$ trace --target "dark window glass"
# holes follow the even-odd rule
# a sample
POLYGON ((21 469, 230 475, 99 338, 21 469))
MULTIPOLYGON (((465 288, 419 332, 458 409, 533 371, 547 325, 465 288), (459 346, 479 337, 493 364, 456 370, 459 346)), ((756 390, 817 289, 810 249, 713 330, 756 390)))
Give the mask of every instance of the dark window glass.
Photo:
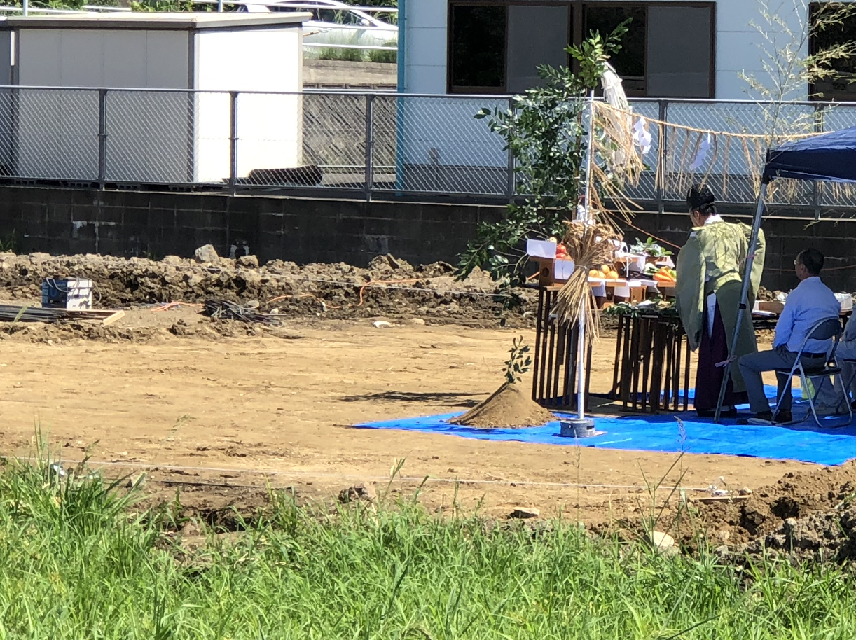
MULTIPOLYGON (((448 60, 450 90, 460 92, 519 93, 542 84, 536 72, 539 65, 546 64, 556 67, 568 64, 565 47, 574 31, 570 26, 576 10, 581 18, 581 29, 573 36, 587 38, 592 31, 606 37, 620 24, 629 20, 627 33, 622 37, 622 49, 611 57, 611 62, 623 80, 625 90, 629 96, 714 98, 715 9, 713 3, 685 2, 652 3, 582 2, 543 2, 536 0, 513 0, 499 4, 475 3, 452 0, 450 4, 450 34, 448 60)), ((841 28, 846 37, 856 40, 856 24, 841 28)), ((846 68, 856 79, 856 63, 846 68)))
MULTIPOLYGON (((856 101, 856 56, 832 61, 826 66, 834 71, 835 75, 817 82, 809 88, 809 92, 813 99, 823 100, 856 101)), ((831 24, 820 30, 812 28, 809 41, 809 50, 812 55, 839 45, 856 41, 856 16, 851 15, 837 24, 831 24)), ((815 25, 823 5, 829 3, 810 3, 810 14, 811 24, 815 25)), ((834 11, 834 4, 831 8, 834 11)))
POLYGON ((451 36, 451 83, 453 87, 480 89, 505 89, 505 57, 507 10, 505 6, 452 5, 451 12, 452 31, 451 36))
POLYGON ((568 55, 566 51, 569 41, 569 7, 558 5, 510 5, 508 18, 507 91, 520 94, 526 90, 544 84, 538 73, 538 66, 546 64, 555 67, 568 66, 568 55))
POLYGON ((708 7, 656 5, 649 8, 648 17, 647 72, 647 95, 654 97, 693 98, 711 98, 712 36, 713 9, 708 7))
POLYGON ((604 37, 608 36, 617 26, 629 18, 628 31, 623 38, 621 50, 611 57, 611 62, 619 75, 627 80, 634 79, 641 82, 640 87, 631 82, 625 82, 626 89, 633 91, 644 91, 645 61, 646 16, 644 5, 616 7, 588 6, 583 8, 583 38, 587 37, 592 32, 598 32, 604 37))

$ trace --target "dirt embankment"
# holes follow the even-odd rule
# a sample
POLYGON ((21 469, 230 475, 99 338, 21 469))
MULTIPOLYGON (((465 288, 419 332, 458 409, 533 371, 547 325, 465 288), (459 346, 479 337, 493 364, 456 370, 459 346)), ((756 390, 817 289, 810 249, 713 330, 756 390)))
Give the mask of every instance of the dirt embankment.
POLYGON ((252 255, 235 260, 215 257, 205 262, 169 256, 160 261, 137 258, 127 259, 94 255, 55 257, 45 254, 17 255, 3 252, 0 256, 0 289, 13 299, 38 298, 43 279, 77 277, 93 280, 97 307, 110 308, 178 301, 201 303, 212 298, 240 302, 257 301, 263 310, 275 309, 286 317, 318 317, 333 319, 385 317, 397 319, 418 318, 434 324, 454 323, 481 326, 528 326, 532 324, 537 293, 530 290, 517 291, 522 303, 511 309, 507 308, 495 282, 478 269, 464 281, 456 281, 453 267, 446 263, 416 266, 390 256, 378 256, 366 269, 343 264, 312 264, 303 266, 278 260, 259 266, 252 255))
POLYGON ((715 544, 717 553, 724 557, 739 560, 747 556, 758 556, 766 552, 792 556, 798 559, 827 560, 849 563, 856 562, 856 461, 851 461, 839 467, 826 467, 804 472, 788 472, 775 484, 759 488, 744 500, 700 505, 697 519, 689 518, 681 524, 683 541, 691 544, 701 529, 706 532, 707 542, 715 544))

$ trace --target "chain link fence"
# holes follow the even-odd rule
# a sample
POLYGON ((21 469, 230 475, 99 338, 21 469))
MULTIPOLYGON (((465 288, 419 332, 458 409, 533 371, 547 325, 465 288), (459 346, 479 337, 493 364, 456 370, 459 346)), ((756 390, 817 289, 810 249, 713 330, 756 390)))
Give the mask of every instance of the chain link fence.
MULTIPOLYGON (((278 93, 0 87, 0 179, 114 186, 179 186, 236 191, 325 190, 360 197, 398 193, 430 198, 508 199, 520 193, 513 162, 500 136, 490 131, 489 120, 474 117, 481 109, 506 110, 513 106, 510 97, 432 96, 383 93, 324 92, 278 93)), ((643 99, 630 101, 634 111, 643 117, 702 130, 742 133, 768 133, 774 123, 787 123, 790 133, 834 130, 856 125, 856 104, 795 103, 776 106, 745 102, 643 99)), ((667 159, 659 182, 653 169, 644 172, 640 184, 629 189, 628 195, 646 209, 683 201, 687 171, 679 134, 652 126, 651 157, 667 159)), ((749 204, 754 201, 758 169, 742 149, 718 154, 697 171, 732 204, 749 204)), ((856 206, 856 198, 840 187, 802 183, 775 192, 771 203, 812 209, 856 206)))

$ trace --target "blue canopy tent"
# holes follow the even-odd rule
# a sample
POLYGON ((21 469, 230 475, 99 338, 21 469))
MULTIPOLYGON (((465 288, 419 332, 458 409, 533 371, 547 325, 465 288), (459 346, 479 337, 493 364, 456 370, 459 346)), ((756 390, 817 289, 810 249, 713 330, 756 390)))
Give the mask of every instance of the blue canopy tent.
MULTIPOLYGON (((736 327, 740 326, 746 310, 751 271, 754 260, 760 226, 763 215, 768 184, 775 178, 787 178, 801 180, 839 182, 856 182, 856 126, 799 140, 787 142, 768 151, 759 194, 742 288, 741 302, 738 311, 736 327)), ((729 361, 720 392, 716 413, 718 423, 731 365, 729 361)), ((737 345, 737 332, 732 341, 730 353, 734 353, 737 345)))

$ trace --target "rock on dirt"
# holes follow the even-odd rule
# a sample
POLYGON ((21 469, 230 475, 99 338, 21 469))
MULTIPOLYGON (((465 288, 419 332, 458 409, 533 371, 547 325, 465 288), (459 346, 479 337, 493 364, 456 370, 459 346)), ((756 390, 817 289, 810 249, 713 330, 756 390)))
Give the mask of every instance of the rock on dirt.
POLYGON ((529 519, 536 518, 540 516, 540 510, 536 508, 528 508, 518 507, 508 515, 509 519, 529 519))
POLYGON ((259 268, 259 262, 257 257, 253 255, 240 256, 242 257, 237 258, 237 264, 239 267, 250 268, 259 268))
POLYGON ((143 473, 129 475, 127 479, 125 485, 128 488, 141 488, 145 486, 147 479, 147 475, 144 471, 143 473))
POLYGON ((673 557, 679 554, 679 550, 673 537, 665 533, 654 530, 651 535, 651 542, 653 547, 660 553, 668 557, 673 557))
POLYGON ((374 502, 376 499, 376 493, 371 486, 364 484, 360 484, 346 488, 339 492, 338 499, 340 503, 347 503, 363 501, 368 502, 374 502))
POLYGON ((217 263, 219 260, 219 256, 212 244, 208 244, 196 249, 195 254, 196 260, 201 263, 217 263))

